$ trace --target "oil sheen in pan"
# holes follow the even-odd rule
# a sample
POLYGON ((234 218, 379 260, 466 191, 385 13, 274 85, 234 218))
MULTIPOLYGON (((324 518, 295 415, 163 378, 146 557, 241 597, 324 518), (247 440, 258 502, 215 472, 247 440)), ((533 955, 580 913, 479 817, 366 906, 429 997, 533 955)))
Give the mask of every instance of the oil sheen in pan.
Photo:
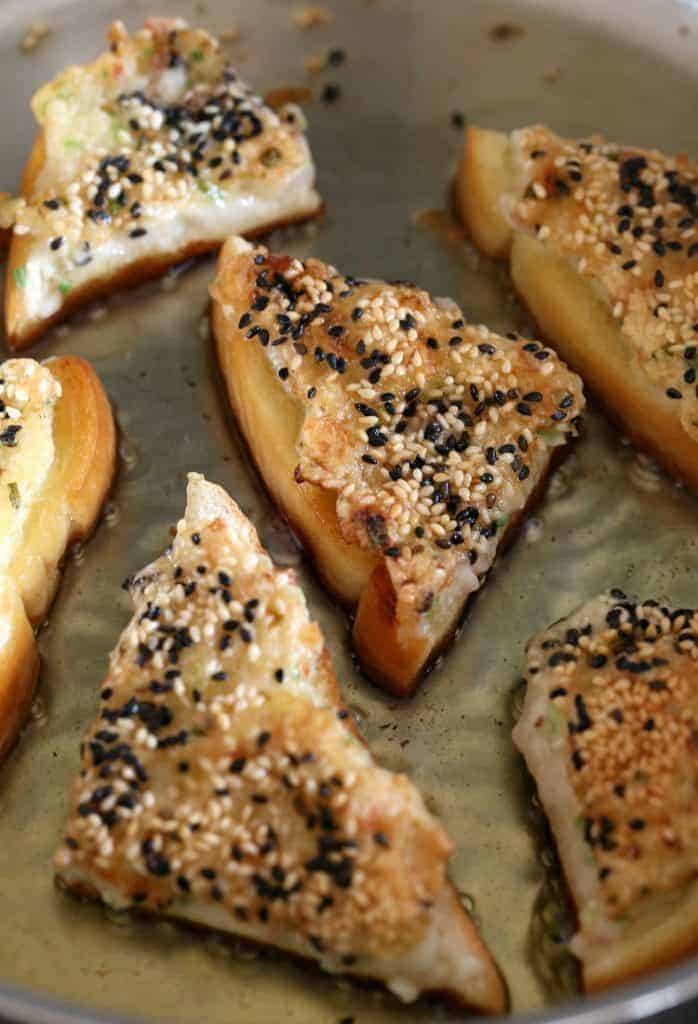
MULTIPOLYGON (((503 331, 526 323, 508 288, 506 271, 479 258, 433 211, 447 207, 447 183, 462 139, 453 114, 501 129, 540 120, 572 135, 602 129, 611 137, 690 152, 695 143, 697 14, 665 0, 627 0, 622 25, 602 1, 549 0, 545 5, 487 0, 326 0, 329 23, 304 31, 295 25, 289 0, 175 0, 153 8, 143 0, 5 0, 0 9, 0 81, 4 82, 0 187, 14 186, 34 134, 27 107, 31 91, 59 68, 100 51, 106 24, 117 15, 134 27, 149 13, 177 13, 220 32, 237 25, 241 36, 229 52, 258 89, 309 85, 317 98, 306 108, 328 214, 322 225, 279 240, 301 256, 314 251, 349 272, 417 280, 437 295, 452 295, 471 318, 503 331), (304 61, 340 46, 346 62, 309 77, 304 61), (43 20, 53 30, 26 56, 18 46, 24 27, 43 20), (331 105, 318 98, 328 82, 341 88, 331 105)), ((244 460, 218 389, 210 347, 199 333, 213 264, 208 261, 162 285, 111 299, 94 316, 84 315, 42 343, 37 354, 72 352, 92 358, 115 403, 123 433, 121 476, 107 520, 68 571, 41 643, 45 663, 37 711, 12 759, 0 770, 0 878, 4 879, 0 919, 0 980, 99 1012, 214 1024, 286 1020, 322 1024, 350 1017, 363 1024, 455 1018, 431 1006, 402 1007, 393 999, 217 939, 204 939, 168 925, 139 922, 72 901, 54 890, 50 863, 64 820, 80 735, 94 712, 108 653, 130 612, 120 582, 161 550, 183 506, 185 473, 196 469, 227 486, 283 560, 295 563, 298 557, 244 460)), ((683 604, 695 601, 697 502, 649 471, 592 410, 572 461, 562 466, 535 520, 494 571, 459 638, 413 700, 402 705, 386 699, 357 674, 350 659, 345 622, 300 561, 298 570, 314 613, 326 631, 345 691, 377 756, 389 766, 409 770, 458 843, 452 868, 508 978, 516 1014, 562 1000, 570 976, 566 964, 555 960, 548 990, 533 966, 563 926, 555 892, 539 896, 546 869, 531 820, 531 793, 510 742, 511 700, 526 638, 609 584, 683 604)), ((630 1019, 628 1005, 613 995, 620 1008, 605 1021, 630 1019)), ((689 984, 689 968, 682 968, 677 990, 689 984)))

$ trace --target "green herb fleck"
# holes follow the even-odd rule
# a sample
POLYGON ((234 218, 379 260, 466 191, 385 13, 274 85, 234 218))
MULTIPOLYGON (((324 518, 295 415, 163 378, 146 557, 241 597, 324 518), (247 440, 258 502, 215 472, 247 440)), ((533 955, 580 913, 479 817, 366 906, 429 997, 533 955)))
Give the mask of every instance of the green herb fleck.
POLYGON ((21 265, 13 269, 12 274, 14 283, 20 288, 24 288, 27 283, 27 271, 25 265, 21 265))
POLYGON ((73 286, 67 282, 61 281, 58 286, 60 292, 63 296, 67 296, 72 290, 73 286))
POLYGON ((549 739, 555 739, 561 736, 566 730, 566 719, 560 710, 553 705, 549 709, 545 721, 545 733, 549 739))
POLYGON ((72 137, 68 137, 64 139, 64 146, 69 149, 83 149, 84 145, 82 141, 78 139, 72 137))
POLYGON ((9 482, 8 485, 9 499, 11 505, 15 510, 19 508, 21 503, 20 494, 18 486, 15 482, 9 482))
POLYGON ((197 186, 200 192, 213 202, 220 204, 224 202, 224 196, 222 190, 216 185, 212 183, 207 183, 200 179, 197 179, 197 186))
POLYGON ((127 130, 127 125, 124 119, 117 114, 110 115, 110 124, 112 135, 117 136, 122 131, 127 130))
POLYGON ((189 60, 197 63, 202 62, 205 58, 204 52, 201 49, 197 48, 190 51, 189 56, 189 60))
POLYGON ((561 431, 554 429, 540 429, 536 431, 538 435, 549 447, 554 447, 566 444, 566 437, 561 431))

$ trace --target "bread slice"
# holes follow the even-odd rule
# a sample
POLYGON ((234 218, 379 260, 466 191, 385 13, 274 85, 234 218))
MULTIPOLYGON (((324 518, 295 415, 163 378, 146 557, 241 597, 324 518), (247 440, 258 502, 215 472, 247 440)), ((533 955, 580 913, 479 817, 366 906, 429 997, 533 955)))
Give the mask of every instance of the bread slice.
POLYGON ((10 359, 0 365, 0 758, 9 750, 28 712, 38 672, 38 658, 32 630, 44 620, 58 585, 61 562, 69 544, 86 538, 93 529, 115 472, 115 428, 108 400, 94 371, 85 360, 67 355, 41 364, 29 359, 10 359))
POLYGON ((547 337, 641 448, 648 450, 675 477, 698 489, 698 166, 684 156, 668 157, 655 151, 621 147, 598 138, 577 142, 561 138, 545 127, 535 126, 506 135, 477 128, 468 129, 456 190, 463 218, 476 244, 490 256, 509 258, 514 285, 547 337))
POLYGON ((9 577, 0 576, 0 761, 9 753, 29 713, 39 671, 39 658, 33 630, 27 618, 22 600, 9 577))
POLYGON ((480 587, 506 534, 511 533, 544 479, 554 450, 572 436, 584 402, 580 382, 547 348, 514 336, 502 338, 482 327, 468 326, 455 303, 435 301, 413 285, 358 281, 313 258, 304 263, 232 237, 221 252, 217 279, 212 289, 214 330, 219 361, 236 418, 257 466, 279 508, 309 550, 327 587, 350 609, 357 609, 352 632, 357 655, 372 678, 394 694, 407 695, 452 635, 469 596, 480 587))
POLYGON ((578 917, 578 930, 569 947, 581 962, 585 990, 594 991, 657 968, 698 949, 698 883, 696 877, 698 771, 696 753, 698 714, 698 611, 670 608, 651 600, 638 604, 616 590, 593 600, 531 641, 527 654, 526 678, 528 685, 522 717, 514 730, 514 741, 524 755, 549 820, 578 917))
POLYGON ((71 889, 118 908, 135 907, 248 938, 318 962, 324 969, 379 979, 406 1002, 426 991, 448 992, 457 1002, 484 1011, 502 1011, 506 999, 499 973, 445 873, 453 845, 407 778, 377 767, 344 706, 320 629, 310 618, 292 570, 277 570, 261 546, 253 526, 221 488, 190 474, 186 511, 168 551, 131 582, 134 615, 115 649, 101 694, 101 711, 86 737, 65 838, 56 858, 57 878, 71 889))
POLYGON ((188 256, 217 248, 229 233, 253 234, 318 213, 321 204, 314 187, 314 168, 299 118, 291 108, 276 114, 238 80, 212 37, 178 19, 152 19, 132 38, 118 21, 109 30, 110 49, 88 65, 71 67, 37 92, 31 105, 41 129, 23 173, 22 204, 11 204, 7 217, 15 223, 9 258, 5 310, 8 341, 14 350, 27 346, 50 325, 97 296, 156 275, 188 256))

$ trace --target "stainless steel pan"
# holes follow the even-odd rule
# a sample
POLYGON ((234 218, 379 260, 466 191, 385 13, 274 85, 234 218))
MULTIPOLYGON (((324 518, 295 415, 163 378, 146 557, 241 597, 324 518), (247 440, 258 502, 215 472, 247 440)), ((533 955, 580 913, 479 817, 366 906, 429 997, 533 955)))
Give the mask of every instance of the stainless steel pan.
MULTIPOLYGON (((575 455, 559 472, 539 512, 492 576, 456 643, 413 700, 399 704, 384 697, 357 673, 350 658, 345 620, 319 588, 246 463, 218 388, 216 370, 203 326, 211 261, 148 288, 113 298, 43 341, 37 354, 73 352, 92 358, 116 406, 123 434, 122 469, 113 502, 95 539, 73 559, 41 643, 45 664, 33 721, 0 777, 0 974, 0 1014, 15 1021, 88 1021, 101 1015, 244 1024, 282 1020, 324 1024, 352 1015, 359 1024, 458 1019, 433 1005, 404 1008, 393 1000, 228 942, 195 936, 171 926, 111 917, 54 892, 50 862, 62 825, 80 735, 93 713, 106 657, 129 613, 120 582, 159 552, 182 509, 185 473, 197 468, 227 486, 254 520, 275 557, 297 565, 314 612, 327 632, 340 677, 376 754, 390 767, 408 769, 459 844, 452 868, 509 980, 515 1021, 617 1024, 687 1001, 698 992, 695 962, 586 1004, 574 999, 561 972, 546 986, 533 966, 556 905, 537 898, 545 874, 529 789, 510 741, 511 698, 526 637, 609 584, 683 604, 698 601, 697 502, 655 474, 592 409, 575 455), (57 1009, 63 1001, 84 1007, 82 1012, 57 1009)), ((437 294, 457 298, 470 317, 506 331, 527 322, 510 293, 506 271, 478 258, 447 221, 447 190, 461 141, 452 114, 503 129, 539 120, 574 135, 603 129, 610 137, 696 153, 698 11, 666 0, 497 2, 485 0, 326 0, 330 23, 303 32, 292 22, 293 0, 167 0, 5 0, 0 5, 1 187, 15 187, 34 132, 27 103, 33 90, 59 68, 98 53, 108 21, 121 16, 134 28, 147 14, 177 13, 219 32, 238 26, 241 39, 229 47, 243 74, 260 88, 309 85, 316 98, 306 109, 328 215, 322 225, 276 240, 300 255, 316 252, 351 272, 417 280, 437 294), (312 79, 303 60, 335 47, 346 50, 346 63, 312 79), (47 22, 52 32, 27 56, 19 50, 23 31, 33 22, 47 22), (331 106, 318 98, 327 81, 340 85, 341 97, 331 106)), ((698 1019, 696 1007, 685 1010, 685 1022, 698 1019)))

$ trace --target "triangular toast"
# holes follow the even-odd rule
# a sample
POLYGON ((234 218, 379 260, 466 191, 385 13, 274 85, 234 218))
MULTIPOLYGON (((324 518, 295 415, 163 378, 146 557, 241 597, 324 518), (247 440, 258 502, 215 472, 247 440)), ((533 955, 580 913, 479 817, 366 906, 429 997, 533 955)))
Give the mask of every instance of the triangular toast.
POLYGON ((42 623, 58 587, 61 562, 70 543, 87 538, 95 524, 114 475, 116 438, 112 413, 100 383, 90 365, 79 357, 63 356, 40 364, 30 359, 12 359, 0 364, 0 758, 9 750, 28 712, 38 670, 38 658, 32 628, 42 623))
POLYGON ((482 326, 467 325, 455 303, 436 303, 427 293, 405 283, 366 282, 347 277, 316 258, 302 262, 232 237, 222 250, 213 295, 213 323, 219 361, 240 429, 275 502, 309 550, 326 585, 356 615, 353 631, 355 649, 371 677, 396 695, 411 693, 423 672, 449 640, 471 595, 479 588, 503 540, 510 536, 544 481, 554 451, 574 435, 576 420, 584 404, 580 381, 545 346, 514 336, 502 338, 482 326))
POLYGON ((405 1001, 431 990, 446 991, 459 1002, 487 1012, 504 1008, 504 988, 494 964, 445 874, 452 844, 407 778, 377 767, 344 706, 319 627, 312 621, 292 571, 276 569, 261 547, 255 529, 222 489, 191 473, 185 513, 168 552, 130 581, 135 613, 113 653, 101 693, 101 711, 86 737, 64 840, 56 858, 58 878, 73 891, 100 898, 113 907, 136 907, 241 936, 319 962, 324 969, 379 979, 405 1001))
POLYGON ((491 256, 510 258, 513 283, 545 335, 638 444, 656 457, 672 474, 698 490, 698 165, 681 155, 672 158, 656 151, 615 145, 595 136, 588 141, 570 141, 539 125, 506 134, 469 128, 457 181, 457 195, 462 215, 475 243, 491 256))
POLYGON ((90 64, 68 68, 36 94, 31 105, 41 129, 24 171, 21 203, 8 204, 9 215, 15 222, 7 274, 6 323, 9 345, 17 350, 28 345, 51 324, 98 295, 157 274, 190 255, 217 248, 231 232, 252 234, 318 213, 320 200, 314 189, 314 167, 299 119, 292 109, 276 114, 238 80, 212 37, 178 19, 152 19, 132 37, 118 21, 109 30, 110 49, 90 64))
POLYGON ((698 949, 698 885, 696 881, 698 674, 698 611, 670 608, 652 600, 636 603, 617 590, 593 600, 530 641, 525 674, 528 685, 523 713, 513 737, 525 758, 551 826, 568 886, 577 910, 578 930, 569 947, 581 962, 585 989, 592 992, 648 971, 698 949))

